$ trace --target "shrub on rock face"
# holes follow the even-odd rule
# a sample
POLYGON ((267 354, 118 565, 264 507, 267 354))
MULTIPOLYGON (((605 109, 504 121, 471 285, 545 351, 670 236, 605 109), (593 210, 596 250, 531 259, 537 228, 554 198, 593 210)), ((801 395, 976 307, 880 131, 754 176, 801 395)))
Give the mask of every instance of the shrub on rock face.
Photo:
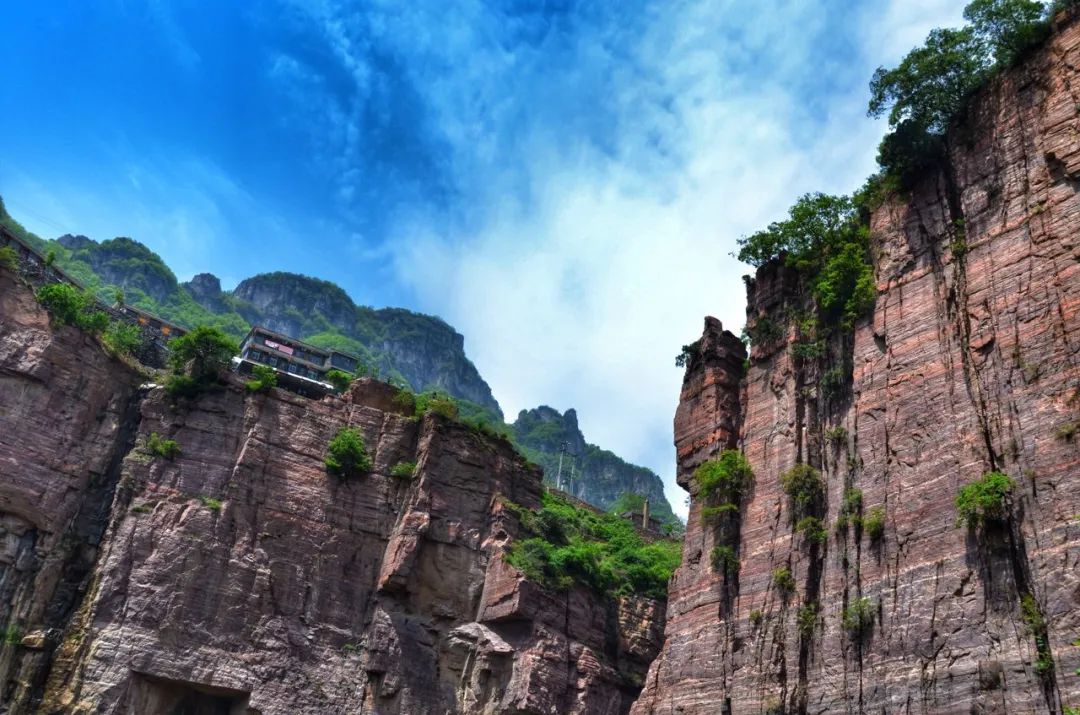
POLYGON ((59 325, 73 325, 93 333, 101 333, 108 325, 108 317, 106 313, 94 309, 94 301, 92 296, 70 285, 59 283, 45 285, 38 289, 35 294, 38 301, 49 313, 55 323, 59 325))
POLYGON ((186 334, 169 342, 170 355, 169 362, 175 373, 180 374, 186 371, 192 378, 201 379, 214 376, 227 365, 232 356, 237 352, 237 346, 228 336, 218 329, 203 325, 195 328, 186 334))
POLYGON ((343 392, 348 389, 354 377, 341 370, 335 369, 330 369, 325 376, 326 381, 333 385, 336 391, 343 392))
POLYGON ((1008 515, 1008 500, 1015 483, 1011 478, 1000 472, 985 473, 980 479, 961 488, 955 499, 957 514, 957 526, 965 525, 971 528, 979 527, 988 522, 1004 520, 1008 515))
POLYGON ((863 528, 871 542, 875 542, 880 541, 884 534, 885 520, 885 511, 884 507, 878 506, 870 509, 862 521, 863 528))
POLYGON ((10 272, 14 272, 18 266, 18 256, 15 250, 12 246, 5 246, 0 249, 0 268, 4 269, 10 272))
POLYGON ((808 516, 801 519, 796 523, 795 531, 803 536, 809 543, 824 543, 828 537, 828 533, 822 521, 816 517, 808 516))
POLYGON ((255 365, 252 369, 253 379, 245 383, 247 391, 256 392, 267 392, 277 385, 277 371, 271 367, 264 365, 255 365))
POLYGON ((414 475, 417 466, 415 462, 399 462, 391 469, 390 474, 393 477, 400 479, 411 479, 414 475))
POLYGON ((370 471, 372 467, 372 461, 367 452, 362 436, 357 429, 346 427, 339 430, 329 444, 325 461, 328 472, 337 476, 348 478, 360 476, 370 471))
POLYGON ((868 597, 863 597, 854 600, 844 610, 842 616, 842 624, 845 630, 853 637, 860 637, 867 634, 872 630, 876 614, 876 608, 873 600, 868 597))
POLYGON ((714 571, 732 575, 738 573, 740 566, 740 561, 733 547, 726 545, 720 545, 713 548, 711 555, 711 564, 714 571))
POLYGON ((102 340, 111 351, 117 354, 132 354, 139 348, 141 341, 141 333, 137 326, 117 321, 111 321, 102 335, 102 340))
POLYGON ((791 499, 797 513, 811 512, 820 502, 824 495, 825 485, 819 471, 806 464, 796 464, 781 475, 782 488, 791 499))
POLYGON ((818 613, 819 609, 817 603, 807 603, 800 607, 797 613, 796 619, 796 623, 800 636, 804 639, 808 639, 812 637, 818 622, 818 613))
POLYGON ((785 567, 779 567, 773 571, 772 576, 773 583, 780 592, 785 595, 794 592, 796 583, 793 576, 789 568, 785 567))
POLYGON ((717 459, 707 461, 698 467, 693 476, 698 484, 700 497, 706 500, 721 499, 730 503, 736 503, 742 499, 753 485, 754 475, 749 463, 741 452, 729 449, 723 451, 717 459))
POLYGON ((157 432, 152 432, 146 439, 145 448, 150 454, 170 460, 174 459, 180 452, 180 448, 178 444, 175 440, 167 439, 162 439, 157 432))

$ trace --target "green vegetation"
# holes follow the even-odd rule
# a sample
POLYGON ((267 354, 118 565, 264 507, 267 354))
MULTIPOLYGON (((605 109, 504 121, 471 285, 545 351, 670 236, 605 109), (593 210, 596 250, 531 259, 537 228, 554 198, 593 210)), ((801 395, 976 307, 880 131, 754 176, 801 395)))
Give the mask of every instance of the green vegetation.
POLYGON ((693 358, 699 354, 700 350, 700 340, 688 345, 682 346, 680 353, 676 356, 675 363, 676 367, 683 368, 692 362, 693 358))
POLYGON ((1076 422, 1071 422, 1060 426, 1055 432, 1055 436, 1059 439, 1070 442, 1074 439, 1080 427, 1076 422))
POLYGON ((853 600, 842 612, 842 626, 852 638, 860 638, 866 635, 872 630, 876 616, 876 605, 870 597, 864 597, 853 600))
POLYGON ((781 474, 781 484, 784 491, 792 500, 794 515, 804 515, 811 514, 817 510, 824 496, 825 484, 818 470, 806 464, 801 463, 793 466, 781 474))
POLYGON ((415 473, 416 467, 417 466, 415 462, 408 462, 406 461, 395 464, 391 469, 390 476, 400 479, 412 479, 415 473))
POLYGON ((999 521, 1008 517, 1008 498, 1015 484, 1011 478, 1000 472, 985 473, 981 478, 961 488, 955 499, 955 504, 958 516, 957 526, 965 525, 970 528, 979 527, 990 521, 999 521))
POLYGON ((554 590, 564 590, 576 584, 609 596, 637 594, 654 598, 666 597, 668 580, 679 563, 681 551, 679 542, 666 540, 646 544, 630 523, 612 514, 594 512, 571 503, 553 492, 547 491, 543 495, 541 508, 534 513, 514 504, 506 504, 518 517, 530 537, 514 543, 507 557, 508 562, 532 580, 554 590))
POLYGON ((825 430, 824 435, 828 441, 839 444, 844 442, 847 438, 848 432, 843 426, 838 426, 836 427, 825 430))
POLYGON ((819 340, 817 341, 799 341, 791 344, 791 351, 794 358, 801 359, 817 359, 825 356, 826 352, 826 347, 824 341, 819 340))
POLYGON ((161 457, 168 460, 173 460, 181 451, 177 441, 170 439, 162 439, 157 432, 151 432, 146 439, 144 447, 149 454, 161 457))
POLYGON ((740 568, 740 561, 734 548, 728 545, 718 545, 713 548, 711 552, 710 561, 713 570, 717 572, 722 572, 726 575, 731 576, 737 574, 740 568))
POLYGON ((795 526, 795 532, 801 534, 808 543, 824 543, 828 538, 828 533, 823 523, 819 518, 812 516, 807 516, 800 519, 795 526))
POLYGON ((1037 602, 1032 594, 1027 593, 1022 595, 1020 602, 1021 616, 1028 634, 1034 636, 1038 655, 1034 663, 1034 669, 1040 676, 1044 676, 1052 672, 1054 665, 1053 656, 1048 644, 1046 620, 1037 602))
POLYGON ((845 491, 841 507, 841 513, 851 516, 861 514, 862 510, 863 494, 861 490, 856 488, 851 488, 845 491))
POLYGON ((819 608, 818 604, 811 602, 803 605, 799 607, 796 617, 796 627, 801 637, 805 640, 809 640, 813 635, 818 625, 819 608))
POLYGON ((759 316, 747 323, 743 330, 743 341, 762 346, 774 344, 785 336, 784 330, 780 325, 767 316, 759 316))
POLYGON ((220 374, 237 350, 237 345, 227 336, 217 328, 201 325, 181 337, 175 338, 169 342, 170 353, 169 362, 171 373, 165 381, 165 390, 173 397, 192 397, 216 382, 220 374))
POLYGON ((102 341, 109 350, 118 355, 131 355, 140 347, 142 341, 141 332, 138 326, 120 321, 111 321, 102 336, 102 341))
POLYGON ((763 622, 764 617, 761 609, 752 609, 749 614, 749 620, 753 627, 758 628, 763 622))
POLYGON ((795 590, 796 584, 792 573, 788 567, 777 567, 772 574, 772 582, 782 595, 792 594, 795 590))
MULTIPOLYGON (((869 234, 862 205, 855 198, 818 194, 802 196, 790 210, 787 219, 770 224, 768 228, 739 240, 738 259, 756 267, 782 259, 786 265, 808 278, 823 325, 839 321, 846 326, 871 308, 876 297, 876 288, 869 253, 869 234)), ((824 353, 824 347, 811 343, 795 353, 801 357, 816 357, 824 353)))
POLYGON ((0 249, 0 268, 14 273, 18 267, 18 254, 13 246, 5 246, 0 249))
POLYGON ((96 309, 93 296, 70 285, 61 283, 43 285, 36 292, 36 298, 49 313, 53 321, 58 325, 73 325, 92 333, 101 333, 108 325, 108 314, 96 309))
POLYGON ((339 430, 329 443, 325 463, 328 472, 339 477, 348 478, 358 477, 370 471, 373 465, 361 434, 356 428, 344 427, 339 430))
POLYGON ((22 638, 22 632, 18 627, 13 624, 8 626, 3 632, 3 642, 8 645, 20 645, 22 638))
MULTIPOLYGON (((545 481, 553 485, 559 472, 560 452, 565 444, 571 445, 563 455, 562 475, 563 489, 569 488, 572 475, 575 489, 582 484, 591 484, 594 488, 590 497, 602 506, 609 505, 624 494, 626 484, 645 485, 651 482, 659 485, 659 478, 649 469, 628 463, 610 451, 585 442, 574 416, 568 411, 564 414, 543 406, 536 409, 521 411, 506 436, 526 459, 541 466, 545 473, 545 481), (606 492, 610 501, 605 504, 596 497, 606 492)), ((661 494, 650 492, 650 515, 659 520, 665 529, 681 533, 683 525, 661 494)), ((502 422, 495 424, 497 430, 502 422)), ((466 414, 462 404, 462 415, 466 414)))
POLYGON ((325 376, 326 381, 333 385, 336 391, 341 392, 347 390, 354 378, 344 371, 336 369, 330 369, 325 376))
POLYGON ((706 501, 719 500, 737 504, 753 487, 754 475, 749 463, 739 450, 723 450, 717 459, 706 461, 695 470, 694 477, 699 487, 699 496, 706 501))
POLYGON ((880 541, 883 537, 885 525, 885 509, 881 506, 877 506, 870 509, 862 521, 864 531, 872 543, 880 541))
POLYGON ((169 359, 170 365, 175 373, 188 375, 196 379, 216 378, 218 374, 228 363, 231 358, 237 351, 237 344, 218 329, 204 325, 199 325, 186 334, 169 342, 170 355, 169 359))
POLYGON ((223 505, 222 501, 216 498, 205 496, 200 496, 199 499, 203 506, 215 512, 220 511, 223 505))
POLYGON ((246 389, 250 392, 268 392, 277 385, 278 375, 275 369, 266 365, 258 364, 253 366, 252 370, 253 378, 245 383, 246 389))
POLYGON ((1021 615, 1029 634, 1037 634, 1046 630, 1046 622, 1036 601, 1031 594, 1024 594, 1021 598, 1020 604, 1021 608, 1021 615))
POLYGON ((879 150, 879 163, 887 174, 902 185, 908 185, 923 170, 938 163, 945 154, 945 134, 962 116, 975 92, 1000 71, 1014 64, 1034 45, 1045 37, 1052 12, 1061 7, 1060 2, 1049 5, 1031 0, 974 0, 965 8, 964 15, 969 24, 961 29, 934 29, 923 46, 913 50, 893 69, 878 68, 871 82, 870 116, 887 115, 891 133, 885 137, 879 150))
POLYGON ((740 505, 733 503, 725 503, 715 506, 704 506, 701 511, 701 515, 704 522, 715 526, 725 516, 739 513, 740 509, 740 505))
POLYGON ((609 512, 617 515, 629 512, 642 512, 647 498, 643 495, 631 492, 624 492, 608 509, 609 512))

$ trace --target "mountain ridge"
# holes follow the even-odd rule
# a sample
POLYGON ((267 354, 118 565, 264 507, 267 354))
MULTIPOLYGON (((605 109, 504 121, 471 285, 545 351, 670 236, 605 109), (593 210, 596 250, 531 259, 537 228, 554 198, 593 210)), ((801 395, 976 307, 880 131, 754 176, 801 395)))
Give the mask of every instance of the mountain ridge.
MULTIPOLYGON (((219 277, 205 271, 182 283, 159 255, 137 240, 126 237, 97 241, 83 235, 66 234, 50 241, 28 231, 8 214, 0 198, 0 222, 22 240, 48 256, 51 252, 57 265, 107 303, 115 301, 119 290, 125 302, 188 328, 203 324, 218 328, 238 340, 254 323, 322 347, 342 350, 358 355, 369 371, 419 392, 432 390, 446 393, 460 401, 463 414, 487 423, 508 434, 532 461, 546 468, 548 484, 556 483, 558 451, 519 439, 513 425, 508 424, 489 386, 465 352, 465 338, 442 318, 397 307, 376 308, 356 304, 342 287, 325 279, 284 271, 261 273, 241 280, 233 290, 223 290, 219 277)), ((678 522, 663 494, 663 481, 653 471, 627 462, 608 450, 586 443, 572 409, 558 419, 574 415, 564 429, 579 449, 574 452, 586 477, 575 486, 576 495, 602 509, 610 509, 622 494, 630 492, 649 498, 654 515, 667 522, 678 522)))

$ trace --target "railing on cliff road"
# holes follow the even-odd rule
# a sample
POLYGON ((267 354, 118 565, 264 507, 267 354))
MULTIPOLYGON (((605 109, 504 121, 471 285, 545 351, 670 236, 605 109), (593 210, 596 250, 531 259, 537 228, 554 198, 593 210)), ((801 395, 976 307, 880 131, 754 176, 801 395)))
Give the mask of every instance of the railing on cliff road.
MULTIPOLYGON (((111 319, 138 327, 140 334, 140 344, 133 352, 133 356, 141 363, 150 367, 165 368, 168 356, 168 340, 186 333, 185 329, 150 313, 128 306, 108 305, 94 296, 95 307, 109 315, 111 319)), ((16 253, 18 275, 35 289, 52 284, 66 284, 93 295, 80 282, 57 266, 35 248, 18 237, 5 227, 0 226, 0 247, 13 247, 16 253)))

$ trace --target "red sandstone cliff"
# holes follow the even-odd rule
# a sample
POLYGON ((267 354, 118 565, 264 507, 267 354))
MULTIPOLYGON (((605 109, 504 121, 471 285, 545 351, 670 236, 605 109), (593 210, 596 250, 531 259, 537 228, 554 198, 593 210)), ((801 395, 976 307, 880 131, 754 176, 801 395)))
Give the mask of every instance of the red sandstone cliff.
POLYGON ((891 713, 1057 712, 1080 703, 1080 439, 1064 436, 1080 419, 1080 22, 1070 22, 1026 62, 991 85, 977 101, 965 137, 952 137, 948 169, 923 181, 910 197, 883 205, 871 218, 879 297, 872 317, 856 325, 853 336, 832 340, 829 351, 850 360, 850 383, 825 391, 820 364, 791 355, 798 328, 792 316, 810 304, 796 277, 777 267, 764 268, 750 287, 748 321, 770 318, 786 327, 786 339, 754 348, 748 373, 741 377, 738 340, 708 320, 700 357, 689 364, 674 425, 681 483, 695 493, 691 475, 698 464, 727 447, 742 447, 756 474, 756 487, 743 506, 739 550, 741 570, 728 581, 708 565, 716 530, 702 523, 698 498, 691 507, 683 560, 670 591, 665 647, 652 667, 634 713, 865 712, 891 713), (1009 526, 979 535, 955 527, 954 499, 959 487, 992 470, 1004 471, 1018 482, 1009 526), (817 546, 792 533, 789 504, 778 475, 798 461, 818 468, 827 481, 828 541, 817 546), (860 529, 832 530, 847 488, 862 489, 864 508, 885 507, 885 537, 875 544, 860 529), (843 609, 864 596, 874 607, 873 631, 858 639, 842 627, 843 609), (1029 595, 1047 624, 1043 652, 1020 603, 1029 595), (790 568, 797 588, 788 597, 779 592, 772 574, 776 568, 790 568), (802 635, 797 627, 799 609, 810 602, 821 606, 802 635))
POLYGON ((664 604, 645 600, 607 602, 584 590, 550 595, 503 563, 499 553, 519 527, 503 499, 532 507, 539 503, 540 475, 507 445, 431 414, 418 423, 397 412, 392 387, 369 381, 358 382, 345 397, 313 402, 282 391, 253 395, 234 383, 192 401, 175 402, 102 352, 96 343, 72 327, 53 330, 28 289, 0 270, 0 620, 8 636, 0 646, 0 713, 103 713, 211 712, 288 713, 573 713, 613 715, 627 712, 660 641, 664 604), (346 481, 327 475, 322 460, 330 437, 345 424, 361 429, 375 462, 372 474, 346 481), (171 460, 151 455, 143 446, 151 432, 179 442, 180 454, 171 460), (417 462, 413 479, 393 478, 389 470, 398 462, 417 462))

